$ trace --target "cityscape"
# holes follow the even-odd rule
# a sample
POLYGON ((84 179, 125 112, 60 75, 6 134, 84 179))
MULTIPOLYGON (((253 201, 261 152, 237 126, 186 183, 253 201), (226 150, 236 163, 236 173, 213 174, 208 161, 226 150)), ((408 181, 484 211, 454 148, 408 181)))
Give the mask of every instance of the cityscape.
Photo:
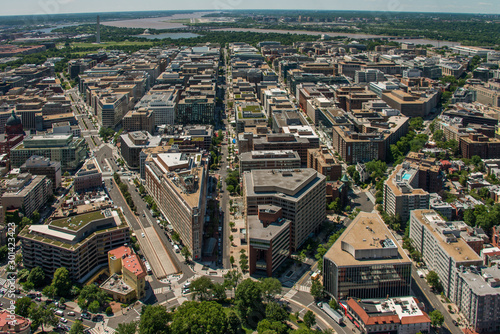
POLYGON ((82 1, 61 1, 37 15, 35 9, 13 5, 8 16, 0 16, 0 333, 149 334, 255 333, 260 334, 363 334, 500 333, 500 13, 498 5, 470 7, 460 2, 422 12, 399 2, 356 10, 243 9, 237 0, 193 10, 155 10, 129 11, 125 0, 121 11, 76 13, 82 1))

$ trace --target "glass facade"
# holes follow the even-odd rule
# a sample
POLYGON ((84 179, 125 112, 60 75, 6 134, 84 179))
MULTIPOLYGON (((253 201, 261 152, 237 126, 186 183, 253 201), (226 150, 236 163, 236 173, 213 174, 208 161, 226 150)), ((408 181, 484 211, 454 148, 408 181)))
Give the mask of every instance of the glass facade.
POLYGON ((339 267, 331 260, 324 258, 324 265, 325 277, 324 284, 327 292, 339 299, 345 299, 348 297, 353 297, 365 299, 374 298, 383 298, 410 295, 411 269, 411 263, 405 263, 401 264, 397 263, 393 264, 389 263, 374 264, 363 266, 351 266, 339 267))

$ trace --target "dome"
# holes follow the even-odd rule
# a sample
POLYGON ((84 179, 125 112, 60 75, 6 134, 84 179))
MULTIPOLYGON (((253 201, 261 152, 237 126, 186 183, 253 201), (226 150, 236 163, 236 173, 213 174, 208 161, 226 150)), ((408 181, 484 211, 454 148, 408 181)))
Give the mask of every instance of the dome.
POLYGON ((14 110, 13 109, 12 114, 7 120, 5 124, 7 126, 12 126, 21 125, 22 123, 20 118, 16 115, 14 110))

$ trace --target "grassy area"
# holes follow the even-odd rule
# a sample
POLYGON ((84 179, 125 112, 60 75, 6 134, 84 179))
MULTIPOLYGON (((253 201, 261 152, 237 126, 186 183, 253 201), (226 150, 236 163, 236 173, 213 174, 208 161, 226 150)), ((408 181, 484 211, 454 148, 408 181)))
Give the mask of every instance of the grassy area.
POLYGON ((305 325, 303 321, 299 321, 295 316, 294 314, 290 314, 289 317, 290 321, 297 325, 299 328, 300 329, 308 329, 306 325, 305 325))
POLYGON ((244 107, 243 106, 242 111, 246 112, 259 113, 261 112, 260 106, 256 105, 248 105, 244 107))
POLYGON ((89 223, 95 220, 104 218, 104 215, 100 211, 96 211, 88 213, 71 217, 55 220, 50 224, 54 226, 66 228, 70 230, 76 231, 85 226, 89 223))

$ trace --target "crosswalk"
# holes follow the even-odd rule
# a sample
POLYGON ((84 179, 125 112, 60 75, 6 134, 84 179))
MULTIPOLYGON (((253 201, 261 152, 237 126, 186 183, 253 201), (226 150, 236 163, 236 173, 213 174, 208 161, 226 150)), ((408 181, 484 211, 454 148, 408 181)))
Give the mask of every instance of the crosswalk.
POLYGON ((296 284, 294 287, 294 289, 298 291, 309 292, 310 290, 310 286, 308 286, 296 284))
POLYGON ((89 330, 89 334, 111 334, 115 333, 115 329, 114 329, 110 327, 105 326, 103 330, 103 327, 102 328, 101 326, 92 328, 89 330))
POLYGON ((158 294, 162 294, 170 291, 172 290, 168 287, 159 287, 161 288, 156 288, 153 290, 155 295, 158 294))

